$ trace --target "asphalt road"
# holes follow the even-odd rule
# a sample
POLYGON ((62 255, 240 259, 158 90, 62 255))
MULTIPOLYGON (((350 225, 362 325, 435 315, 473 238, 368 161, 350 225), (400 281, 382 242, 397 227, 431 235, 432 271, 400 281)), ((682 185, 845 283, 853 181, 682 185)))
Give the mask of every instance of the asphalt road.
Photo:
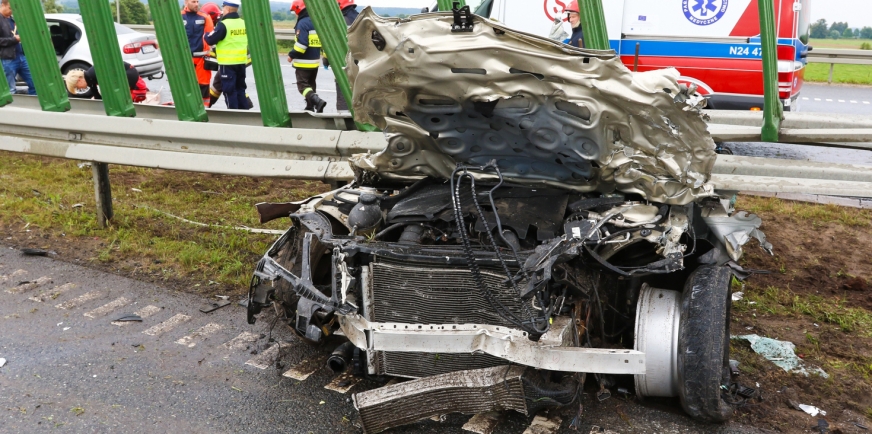
MULTIPOLYGON (((371 380, 346 384, 323 366, 323 359, 336 344, 314 348, 293 336, 283 324, 277 324, 270 335, 276 342, 268 342, 275 313, 264 313, 253 327, 245 322, 245 311, 235 303, 211 313, 201 313, 198 308, 214 300, 169 290, 51 258, 25 256, 10 247, 0 246, 0 355, 8 361, 0 370, 0 433, 62 432, 66 433, 105 432, 145 433, 164 432, 207 433, 351 433, 360 432, 350 394, 381 385, 371 380), (111 322, 124 314, 139 312, 144 322, 118 326, 111 322), (281 375, 293 371, 311 374, 301 382, 281 375), (352 388, 349 392, 329 390, 329 385, 352 388), (18 285, 23 281, 42 282, 32 287, 18 285)), ((684 415, 674 400, 637 402, 617 396, 599 404, 588 395, 581 433, 593 432, 595 425, 615 432, 656 433, 753 433, 757 430, 736 424, 706 426, 695 423, 684 415)), ((395 433, 460 433, 471 416, 451 415, 443 421, 427 421, 391 431, 395 433)), ((503 414, 492 433, 521 434, 530 426, 532 418, 516 413, 503 414)), ((538 434, 567 431, 573 410, 549 415, 560 419, 561 429, 534 431, 538 434)))

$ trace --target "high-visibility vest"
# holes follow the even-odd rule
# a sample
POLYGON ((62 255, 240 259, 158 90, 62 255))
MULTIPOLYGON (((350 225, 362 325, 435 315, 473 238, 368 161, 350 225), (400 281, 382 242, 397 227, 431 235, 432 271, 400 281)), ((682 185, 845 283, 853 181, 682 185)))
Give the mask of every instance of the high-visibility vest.
POLYGON ((231 19, 226 19, 221 21, 227 29, 226 37, 216 44, 216 50, 217 60, 220 65, 232 65, 245 64, 247 60, 248 44, 244 20, 240 18, 235 18, 231 19))

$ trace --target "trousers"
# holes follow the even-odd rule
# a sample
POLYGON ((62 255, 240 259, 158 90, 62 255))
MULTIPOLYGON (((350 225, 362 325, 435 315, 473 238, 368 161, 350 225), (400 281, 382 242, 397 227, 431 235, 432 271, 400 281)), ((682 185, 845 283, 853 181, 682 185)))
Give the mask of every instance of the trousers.
POLYGON ((2 59, 2 66, 5 73, 6 79, 12 94, 16 94, 16 76, 20 76, 24 80, 28 87, 28 95, 36 95, 36 92, 29 66, 24 55, 19 54, 14 59, 2 59))
POLYGON ((247 86, 245 82, 246 74, 246 64, 240 64, 238 65, 220 65, 218 73, 221 78, 223 92, 225 97, 225 101, 228 109, 245 110, 249 109, 247 102, 246 93, 247 86))

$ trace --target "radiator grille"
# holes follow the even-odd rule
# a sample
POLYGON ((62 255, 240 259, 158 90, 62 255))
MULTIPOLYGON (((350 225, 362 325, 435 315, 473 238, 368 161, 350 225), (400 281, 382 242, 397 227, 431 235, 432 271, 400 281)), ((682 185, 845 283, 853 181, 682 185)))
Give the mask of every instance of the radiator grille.
MULTIPOLYGON (((393 322, 417 324, 485 324, 515 328, 511 323, 496 313, 478 287, 468 269, 457 267, 437 267, 430 265, 412 265, 379 258, 372 265, 372 293, 370 320, 377 322, 393 322)), ((376 371, 382 375, 390 375, 408 378, 421 378, 463 370, 486 368, 505 364, 505 360, 486 354, 444 354, 389 352, 376 352, 376 371)), ((501 271, 482 268, 481 273, 485 283, 499 301, 519 318, 524 318, 522 305, 514 289, 502 284, 506 277, 501 271)), ((526 281, 519 283, 520 288, 525 285, 526 281)))

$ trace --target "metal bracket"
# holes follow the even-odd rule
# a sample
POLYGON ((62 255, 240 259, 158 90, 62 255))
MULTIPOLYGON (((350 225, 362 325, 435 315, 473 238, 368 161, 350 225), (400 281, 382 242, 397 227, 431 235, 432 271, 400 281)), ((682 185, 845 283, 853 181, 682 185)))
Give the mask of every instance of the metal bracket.
POLYGON ((468 5, 458 9, 459 3, 455 2, 453 11, 454 17, 454 22, 452 25, 452 33, 463 32, 472 32, 473 30, 474 23, 470 7, 468 5))

